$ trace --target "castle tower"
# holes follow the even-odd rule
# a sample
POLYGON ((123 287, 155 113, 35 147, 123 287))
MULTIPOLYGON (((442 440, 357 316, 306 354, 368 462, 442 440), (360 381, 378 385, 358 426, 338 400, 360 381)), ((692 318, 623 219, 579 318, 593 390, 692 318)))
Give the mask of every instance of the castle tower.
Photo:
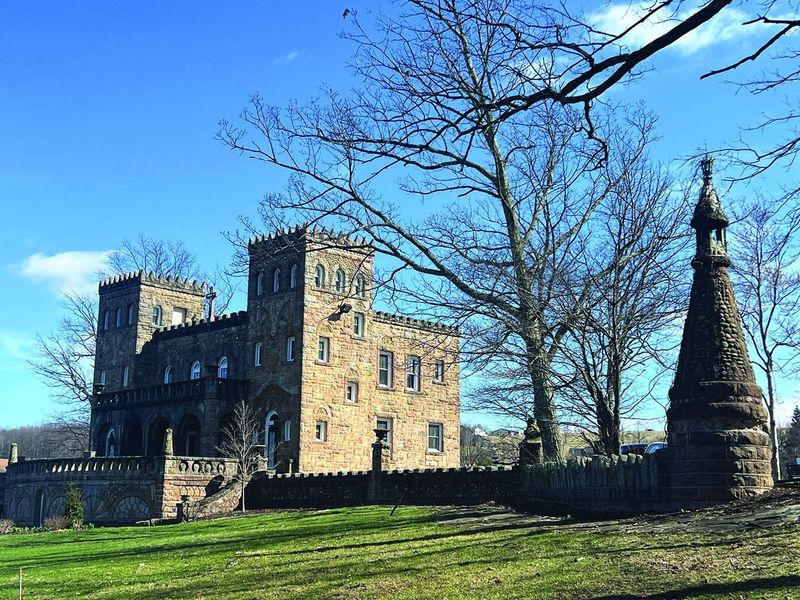
POLYGON ((731 262, 727 254, 725 230, 729 223, 712 182, 712 158, 702 160, 703 184, 690 226, 696 230, 696 253, 691 263, 694 273, 689 306, 684 328, 675 380, 669 392, 667 471, 666 486, 671 499, 689 505, 731 500, 761 493, 772 487, 767 411, 762 403, 762 392, 755 380, 728 271, 731 262))

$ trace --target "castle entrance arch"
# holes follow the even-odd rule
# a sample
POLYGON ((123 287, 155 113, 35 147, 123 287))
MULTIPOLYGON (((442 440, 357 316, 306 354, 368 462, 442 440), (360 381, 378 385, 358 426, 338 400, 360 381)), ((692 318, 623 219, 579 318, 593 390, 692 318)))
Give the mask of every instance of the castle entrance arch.
POLYGON ((271 411, 266 417, 265 428, 266 433, 265 448, 265 457, 267 461, 267 468, 274 469, 276 464, 277 434, 277 414, 275 411, 271 411))

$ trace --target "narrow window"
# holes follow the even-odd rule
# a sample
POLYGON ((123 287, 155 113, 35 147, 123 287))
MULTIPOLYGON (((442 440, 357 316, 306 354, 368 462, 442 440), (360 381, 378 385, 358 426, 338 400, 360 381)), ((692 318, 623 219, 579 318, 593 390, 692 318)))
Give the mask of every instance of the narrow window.
POLYGON ((106 370, 104 369, 100 371, 99 383, 103 385, 107 384, 106 383, 106 370))
POLYGON ((407 356, 406 383, 406 388, 410 390, 419 391, 420 389, 421 362, 420 357, 411 355, 407 356))
POLYGON ((293 289, 297 287, 297 270, 298 268, 296 264, 293 264, 290 270, 290 288, 293 289))
POLYGON ((353 315, 353 335, 357 337, 363 337, 364 335, 365 316, 364 313, 354 312, 353 315))
POLYGON ((337 269, 336 273, 335 284, 335 288, 337 292, 343 293, 345 290, 345 272, 341 269, 337 269))
POLYGON ((356 296, 362 298, 365 296, 365 279, 363 275, 359 273, 355 276, 354 281, 354 291, 356 296))
POLYGON ((428 451, 443 452, 443 447, 442 424, 434 423, 428 423, 428 451))
POLYGON ((386 351, 381 351, 379 355, 379 371, 378 384, 383 387, 391 387, 393 379, 393 353, 386 351))
POLYGON ((217 374, 217 378, 224 379, 228 377, 228 358, 224 356, 219 359, 218 363, 217 374))
POLYGON ((286 347, 286 362, 293 362, 295 359, 295 337, 288 337, 286 347))
POLYGON ((273 286, 272 292, 279 292, 280 288, 281 270, 278 268, 276 268, 273 273, 273 283, 272 288, 273 286))
POLYGON ((110 318, 109 311, 104 311, 103 318, 103 330, 108 330, 110 326, 110 318))
POLYGON ((444 378, 445 364, 443 360, 438 360, 435 362, 434 375, 434 381, 438 383, 444 383, 444 378))
POLYGON ((173 383, 174 379, 174 373, 172 365, 168 365, 164 370, 164 374, 163 383, 168 384, 173 383))
POLYGON ((326 337, 320 337, 318 344, 318 361, 324 363, 328 363, 330 355, 330 339, 326 337))
POLYGON ((152 324, 157 326, 161 326, 162 320, 162 309, 160 305, 155 305, 152 310, 152 324))
POLYGON ((315 279, 314 281, 317 288, 325 288, 325 269, 323 265, 317 264, 315 271, 315 279))
POLYGON ((193 361, 191 368, 190 377, 192 380, 196 380, 200 379, 201 375, 201 365, 199 361, 193 361))
POLYGON ((123 323, 123 311, 122 307, 118 307, 116 310, 115 326, 117 327, 121 327, 123 323))
POLYGON ((128 307, 128 324, 131 325, 135 324, 136 321, 136 317, 135 304, 129 304, 128 307))
POLYGON ((290 441, 291 437, 291 421, 288 420, 284 422, 284 433, 283 437, 284 441, 290 441))
POLYGON ((256 294, 259 295, 263 294, 264 290, 264 274, 263 272, 259 272, 257 277, 256 286, 256 294))
POLYGON ((357 382, 353 381, 349 381, 346 385, 346 400, 351 403, 356 403, 358 400, 358 391, 359 387, 357 382))
POLYGON ((122 387, 127 387, 129 383, 129 365, 128 367, 127 365, 123 367, 122 374, 122 387))
POLYGON ((262 358, 262 342, 256 342, 254 349, 254 367, 260 367, 262 358))
POLYGON ((378 417, 376 420, 376 429, 388 431, 385 439, 387 447, 391 449, 392 448, 393 428, 393 421, 391 418, 383 417, 378 417))
POLYGON ((315 440, 319 442, 325 442, 327 439, 327 421, 317 421, 315 429, 315 440))

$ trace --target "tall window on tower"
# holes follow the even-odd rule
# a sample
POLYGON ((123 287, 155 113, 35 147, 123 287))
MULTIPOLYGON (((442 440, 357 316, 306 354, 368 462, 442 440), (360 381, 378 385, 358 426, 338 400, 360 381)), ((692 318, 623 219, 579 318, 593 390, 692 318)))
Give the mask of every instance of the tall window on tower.
POLYGON ((279 292, 280 290, 281 271, 280 268, 276 268, 273 273, 273 277, 272 292, 279 292))
POLYGON ((123 367, 122 374, 122 386, 126 388, 129 384, 129 365, 128 367, 127 365, 123 367))
POLYGON ((135 324, 136 320, 136 312, 135 307, 136 305, 132 303, 128 305, 128 324, 131 325, 135 324))
POLYGON ((290 270, 290 288, 293 289, 297 287, 297 271, 298 269, 297 264, 293 264, 290 270))
POLYGON ((343 293, 345 290, 345 272, 341 269, 337 269, 336 273, 335 284, 335 288, 337 292, 343 293))
POLYGON ((254 349, 254 367, 261 367, 262 353, 262 342, 256 342, 254 349))
POLYGON ((152 324, 157 326, 161 326, 162 320, 162 307, 159 305, 155 305, 152 310, 152 324))
POLYGON ((196 380, 200 379, 201 375, 201 365, 199 361, 194 361, 191 366, 190 379, 196 380))
POLYGON ((315 269, 315 276, 314 283, 317 288, 325 288, 325 281, 326 275, 324 265, 318 264, 315 269))
POLYGON ((123 311, 122 307, 118 307, 116 311, 116 315, 115 324, 116 327, 121 327, 123 324, 123 311))
POLYGON ((365 296, 365 277, 360 273, 355 276, 354 281, 354 292, 357 297, 362 298, 365 296))
POLYGON ((260 295, 264 293, 264 272, 259 272, 257 277, 256 284, 256 295, 260 295))
POLYGON ((228 360, 226 356, 223 356, 219 359, 218 364, 217 373, 217 377, 221 379, 226 379, 228 376, 228 360))

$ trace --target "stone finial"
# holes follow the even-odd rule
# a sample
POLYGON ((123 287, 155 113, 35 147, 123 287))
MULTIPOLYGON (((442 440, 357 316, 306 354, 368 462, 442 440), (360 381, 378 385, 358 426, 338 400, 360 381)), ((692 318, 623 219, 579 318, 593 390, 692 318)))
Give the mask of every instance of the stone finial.
POLYGON ((165 456, 174 456, 173 437, 173 431, 170 427, 165 430, 164 445, 163 452, 165 456))
POLYGON ((18 447, 17 443, 11 443, 10 445, 9 464, 14 464, 18 462, 18 447))
POLYGON ((711 182, 713 170, 714 159, 710 155, 706 155, 701 161, 701 168, 705 185, 711 182))

